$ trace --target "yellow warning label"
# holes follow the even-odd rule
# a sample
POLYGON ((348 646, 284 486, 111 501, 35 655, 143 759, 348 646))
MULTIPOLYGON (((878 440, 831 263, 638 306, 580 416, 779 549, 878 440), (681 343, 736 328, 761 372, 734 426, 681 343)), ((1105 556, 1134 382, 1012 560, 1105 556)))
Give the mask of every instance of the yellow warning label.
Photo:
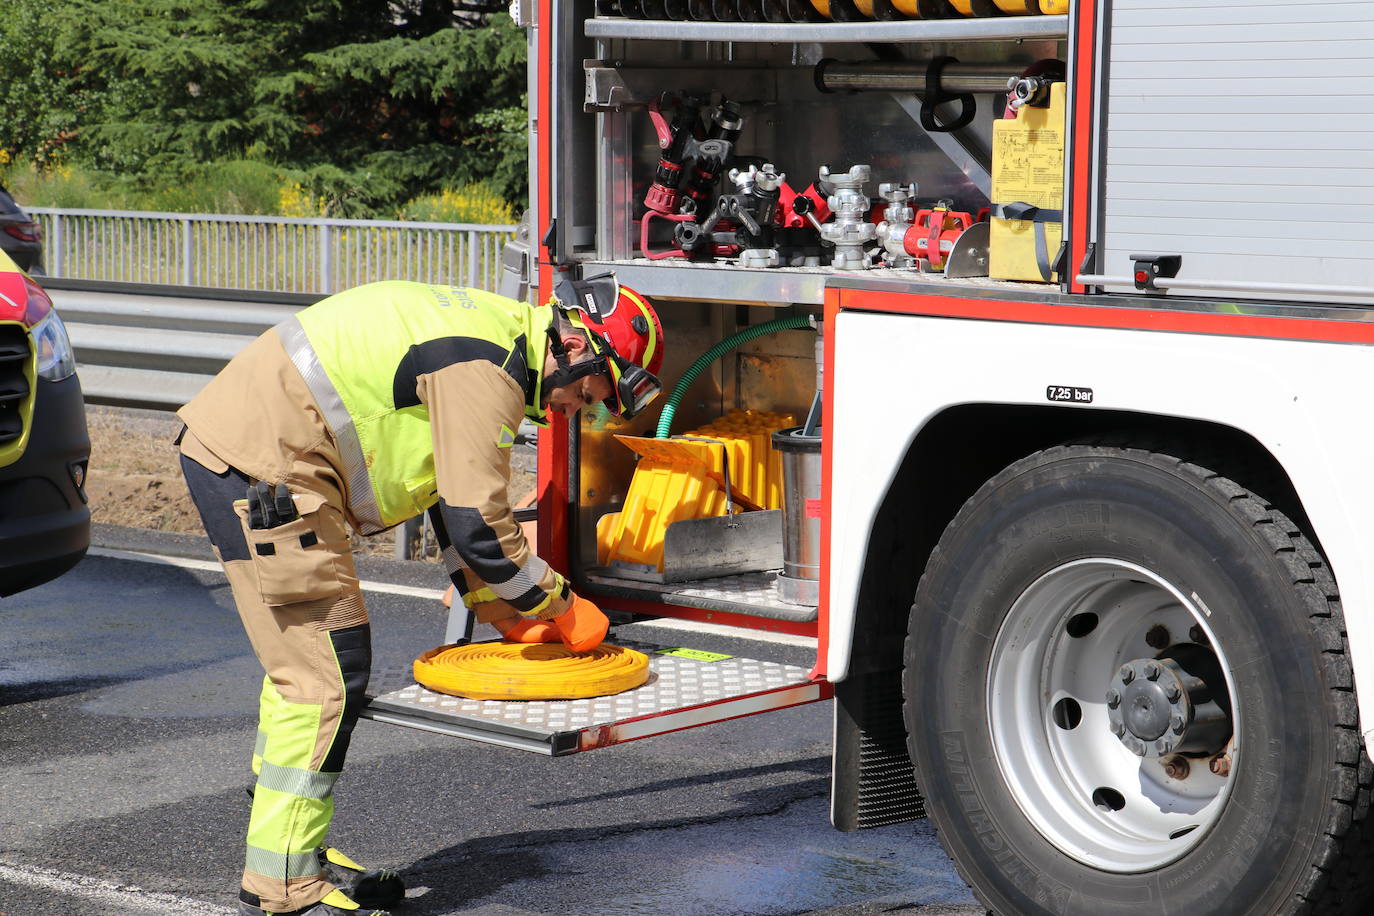
POLYGON ((706 662, 714 662, 731 658, 733 656, 687 648, 679 647, 665 650, 660 650, 658 654, 668 655, 706 662))
POLYGON ((1002 204, 1020 201, 1045 209, 1062 209, 1063 193, 1064 124, 1064 83, 1056 83, 1051 89, 1051 104, 1045 108, 1026 106, 1019 110, 1015 119, 994 121, 991 201, 1002 204))
MULTIPOLYGON (((1021 204, 1020 212, 1033 216, 1036 211, 1059 211, 1063 210, 1065 83, 1057 82, 1051 86, 1049 107, 1041 108, 1027 105, 1018 110, 1015 118, 994 121, 991 199, 997 208, 1021 204)), ((1060 218, 1041 213, 1038 219, 1011 219, 999 216, 996 208, 990 224, 989 273, 992 278, 1026 281, 1053 281, 1057 278, 1051 263, 1058 253, 1062 238, 1060 218)))

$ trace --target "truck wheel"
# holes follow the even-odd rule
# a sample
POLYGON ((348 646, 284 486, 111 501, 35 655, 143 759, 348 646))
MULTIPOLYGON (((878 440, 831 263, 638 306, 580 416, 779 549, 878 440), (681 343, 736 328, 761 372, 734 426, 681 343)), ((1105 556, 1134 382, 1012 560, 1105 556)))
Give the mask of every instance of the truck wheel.
POLYGON ((905 650, 905 714, 911 750, 929 810, 953 859, 982 901, 998 914, 1241 914, 1362 912, 1364 825, 1373 768, 1362 747, 1343 621, 1333 578, 1310 542, 1285 516, 1234 482, 1179 457, 1127 447, 1071 444, 1036 453, 1004 470, 970 498, 944 533, 916 592, 905 650))

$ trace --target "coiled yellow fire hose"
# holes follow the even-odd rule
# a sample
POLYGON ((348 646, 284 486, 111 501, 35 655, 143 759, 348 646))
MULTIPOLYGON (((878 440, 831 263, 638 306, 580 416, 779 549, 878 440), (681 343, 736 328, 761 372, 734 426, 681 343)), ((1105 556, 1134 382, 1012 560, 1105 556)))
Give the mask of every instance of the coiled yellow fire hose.
POLYGON ((430 650, 414 661, 413 671, 416 682, 432 690, 473 699, 513 700, 572 699, 611 695, 643 685, 649 678, 649 659, 641 652, 605 643, 588 653, 573 653, 560 644, 538 643, 491 642, 465 645, 446 645, 430 650))

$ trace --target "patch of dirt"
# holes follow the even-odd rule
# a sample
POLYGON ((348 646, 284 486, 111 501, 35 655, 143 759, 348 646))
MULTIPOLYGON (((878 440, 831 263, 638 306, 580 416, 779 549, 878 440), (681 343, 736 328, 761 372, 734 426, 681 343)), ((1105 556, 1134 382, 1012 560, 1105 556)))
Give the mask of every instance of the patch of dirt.
POLYGON ((93 522, 159 530, 203 534, 203 529, 180 472, 177 450, 173 442, 182 425, 171 413, 88 406, 86 411, 92 450, 86 486, 93 522))
MULTIPOLYGON (((86 484, 93 522, 174 532, 203 534, 203 528, 180 471, 178 451, 173 442, 182 425, 173 413, 87 405, 87 421, 91 442, 91 456, 86 484)), ((512 453, 512 479, 510 489, 512 505, 519 505, 535 490, 534 447, 517 445, 512 453)), ((365 538, 355 535, 355 549, 364 554, 393 556, 395 549, 395 533, 386 532, 365 538)))

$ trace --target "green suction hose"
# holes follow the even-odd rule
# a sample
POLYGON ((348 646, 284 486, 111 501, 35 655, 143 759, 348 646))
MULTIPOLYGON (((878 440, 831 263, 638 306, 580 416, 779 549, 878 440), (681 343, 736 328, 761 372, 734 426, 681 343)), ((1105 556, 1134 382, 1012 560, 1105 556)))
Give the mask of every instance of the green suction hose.
POLYGON ((811 320, 805 316, 792 316, 774 320, 744 329, 719 342, 704 353, 688 368, 673 390, 663 408, 656 427, 655 438, 667 438, 678 405, 685 395, 692 382, 716 360, 739 345, 781 330, 812 328, 811 320))

